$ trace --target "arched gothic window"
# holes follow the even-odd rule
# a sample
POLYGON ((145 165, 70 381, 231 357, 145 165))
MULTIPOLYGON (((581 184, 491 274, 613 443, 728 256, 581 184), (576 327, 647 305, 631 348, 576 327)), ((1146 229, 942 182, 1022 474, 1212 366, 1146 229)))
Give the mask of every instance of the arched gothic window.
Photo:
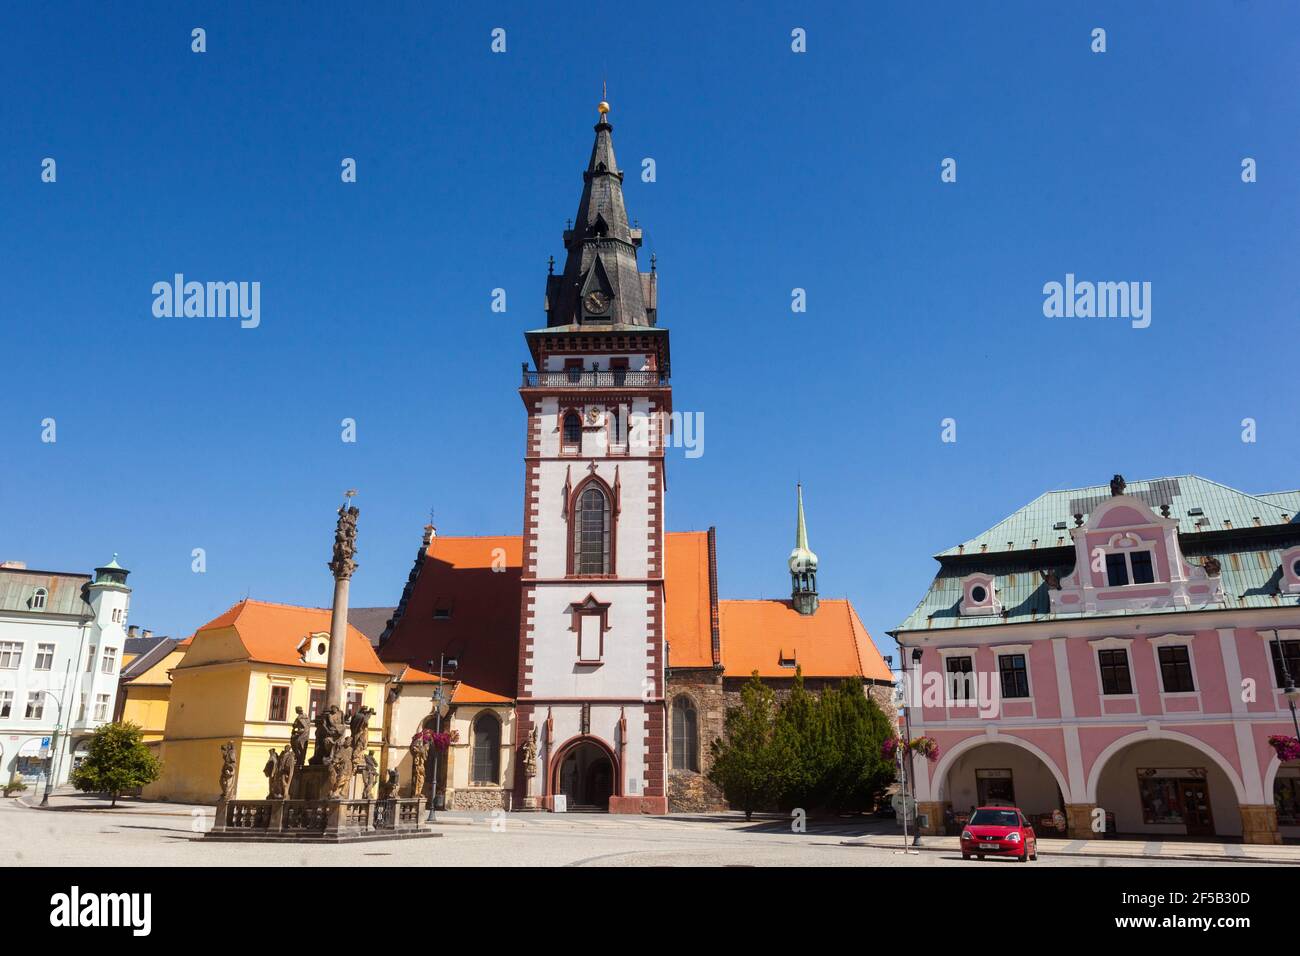
POLYGON ((474 720, 471 769, 471 783, 476 784, 500 785, 499 765, 501 728, 499 721, 492 713, 484 711, 474 720))
POLYGON ((608 497, 601 489, 592 485, 581 492, 575 509, 573 526, 573 574, 610 574, 610 509, 608 497))
POLYGON ((679 770, 699 771, 698 725, 698 715, 693 701, 687 695, 679 695, 672 702, 672 769, 679 770))
POLYGON ((565 451, 576 451, 580 449, 582 432, 580 416, 575 412, 570 411, 563 417, 562 444, 565 451))

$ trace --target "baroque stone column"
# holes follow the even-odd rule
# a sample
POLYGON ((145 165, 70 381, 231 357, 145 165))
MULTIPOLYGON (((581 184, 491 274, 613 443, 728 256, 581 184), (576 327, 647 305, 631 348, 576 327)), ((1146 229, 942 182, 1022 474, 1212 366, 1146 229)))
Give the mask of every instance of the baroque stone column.
POLYGON ((329 567, 333 574, 335 583, 332 610, 329 652, 328 656, 325 707, 333 705, 346 712, 346 704, 343 680, 347 631, 350 579, 357 566, 355 561, 358 509, 350 504, 354 492, 348 492, 345 504, 339 508, 333 554, 329 567))

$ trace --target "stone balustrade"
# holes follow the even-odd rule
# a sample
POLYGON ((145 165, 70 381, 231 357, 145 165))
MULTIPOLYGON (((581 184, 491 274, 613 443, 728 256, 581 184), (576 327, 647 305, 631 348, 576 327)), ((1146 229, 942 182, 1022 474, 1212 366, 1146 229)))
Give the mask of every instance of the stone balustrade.
POLYGON ((361 839, 436 835, 422 826, 425 799, 419 797, 382 800, 239 800, 221 801, 217 804, 214 826, 205 838, 219 840, 338 842, 361 839))

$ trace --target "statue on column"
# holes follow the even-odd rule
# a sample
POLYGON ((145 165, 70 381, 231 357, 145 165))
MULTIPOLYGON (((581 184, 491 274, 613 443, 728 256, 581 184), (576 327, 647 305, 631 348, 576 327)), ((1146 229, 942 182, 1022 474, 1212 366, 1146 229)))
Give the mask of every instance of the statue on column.
MULTIPOLYGON (((328 566, 336 578, 350 578, 357 567, 354 559, 356 551, 357 519, 360 511, 357 507, 345 504, 338 509, 338 519, 332 559, 328 566)), ((352 493, 348 493, 349 502, 352 493)))
POLYGON ((236 763, 233 740, 221 745, 221 750, 223 763, 220 774, 221 800, 226 801, 235 799, 235 777, 236 763))
POLYGON ((278 776, 278 771, 279 755, 274 748, 270 748, 268 760, 264 767, 263 773, 268 779, 268 794, 267 799, 272 800, 277 799, 276 792, 276 788, 278 776))
POLYGON ((311 723, 305 714, 302 707, 298 705, 295 709, 296 715, 291 730, 290 744, 296 769, 301 768, 305 764, 307 746, 310 738, 311 723))
POLYGON ((409 748, 412 762, 412 797, 418 797, 422 795, 425 781, 425 770, 431 743, 426 731, 416 731, 409 748))

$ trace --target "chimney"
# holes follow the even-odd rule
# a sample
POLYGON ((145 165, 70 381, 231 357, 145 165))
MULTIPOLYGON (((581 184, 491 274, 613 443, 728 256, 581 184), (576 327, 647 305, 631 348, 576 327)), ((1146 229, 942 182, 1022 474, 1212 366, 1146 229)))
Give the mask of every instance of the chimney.
POLYGON ((141 631, 141 636, 146 639, 152 638, 153 631, 149 629, 145 629, 141 631))
POLYGON ((26 562, 22 561, 12 560, 0 563, 0 569, 26 570, 27 566, 26 562))
POLYGON ((127 636, 129 639, 134 638, 137 636, 138 627, 135 625, 129 625, 128 628, 127 636))

